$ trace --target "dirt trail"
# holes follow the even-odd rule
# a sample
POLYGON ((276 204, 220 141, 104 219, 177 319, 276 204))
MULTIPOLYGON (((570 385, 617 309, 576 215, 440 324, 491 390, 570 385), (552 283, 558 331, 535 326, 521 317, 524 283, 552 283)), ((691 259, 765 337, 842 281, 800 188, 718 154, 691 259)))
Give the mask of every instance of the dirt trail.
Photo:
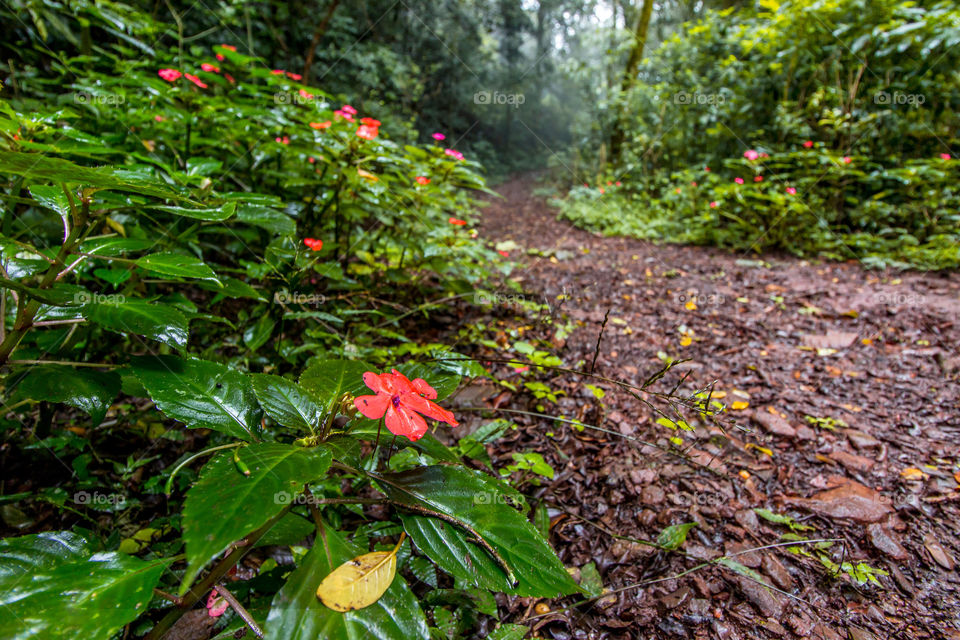
MULTIPOLYGON (((599 237, 556 220, 554 210, 532 195, 533 181, 525 176, 505 183, 483 214, 482 237, 520 245, 510 253, 524 263, 514 272, 527 296, 550 301, 555 325, 524 326, 509 301, 491 311, 504 328, 504 345, 519 338, 549 340, 567 367, 589 368, 607 312, 595 373, 638 385, 662 366, 662 357, 689 358, 651 389, 689 394, 714 382, 714 396, 727 405, 722 428, 690 418, 695 431, 681 432, 686 459, 669 453, 673 431, 659 424, 650 408, 612 384, 568 374, 537 376, 552 389, 564 391, 555 404, 517 394, 499 406, 573 417, 605 430, 577 430, 549 420, 513 414, 521 428, 494 452, 498 462, 508 463, 512 451, 540 451, 557 472, 556 478, 523 489, 550 505, 552 541, 568 567, 594 562, 607 589, 666 578, 582 608, 531 619, 533 603, 518 599, 507 603, 518 621, 539 625, 539 636, 550 638, 960 638, 960 579, 954 565, 960 557, 960 377, 960 275, 866 271, 855 263, 825 263, 780 256, 739 255, 698 247, 657 246, 637 240, 599 237), (790 516, 796 536, 841 539, 820 554, 812 544, 801 555, 784 546, 748 551, 782 542, 791 525, 770 521, 754 509, 790 516), (650 541, 666 526, 695 521, 681 553, 668 554, 611 534, 650 541), (830 562, 877 569, 879 585, 831 574, 830 562), (725 555, 737 561, 739 571, 713 565, 678 579, 669 576, 725 555), (569 336, 554 332, 564 317, 576 324, 569 336), (607 392, 601 401, 585 384, 591 383, 607 392), (777 588, 768 590, 749 575, 777 588)), ((510 381, 521 384, 529 373, 510 373, 510 381)))

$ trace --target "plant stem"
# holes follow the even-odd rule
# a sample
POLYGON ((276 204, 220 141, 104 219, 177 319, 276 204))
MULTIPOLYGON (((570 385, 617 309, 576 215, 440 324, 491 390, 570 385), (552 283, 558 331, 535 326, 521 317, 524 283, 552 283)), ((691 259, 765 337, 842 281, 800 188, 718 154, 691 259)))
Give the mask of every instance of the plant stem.
POLYGON ((237 543, 232 551, 211 569, 210 573, 201 581, 195 584, 181 599, 180 605, 172 610, 158 622, 144 640, 161 640, 167 631, 185 612, 191 608, 247 553, 252 549, 254 544, 289 511, 291 505, 287 505, 276 515, 259 528, 237 543))
POLYGON ((263 638, 264 634, 262 630, 257 624, 251 615, 227 589, 221 585, 216 585, 214 588, 220 596, 224 598, 258 638, 263 638))

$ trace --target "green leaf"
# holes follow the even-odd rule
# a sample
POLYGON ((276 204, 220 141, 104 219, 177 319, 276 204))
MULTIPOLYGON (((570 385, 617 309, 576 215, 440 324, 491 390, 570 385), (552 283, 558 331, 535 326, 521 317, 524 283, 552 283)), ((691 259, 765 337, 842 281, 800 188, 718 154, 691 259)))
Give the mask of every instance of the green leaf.
POLYGON ((68 199, 63 189, 57 186, 49 185, 33 185, 28 188, 33 198, 42 206, 52 210, 59 214, 62 219, 69 220, 71 213, 68 199))
POLYGON ((236 211, 236 203, 231 202, 217 208, 198 208, 194 209, 181 207, 169 206, 152 206, 149 208, 185 217, 207 221, 223 221, 228 219, 233 216, 236 211))
POLYGON ((364 383, 362 377, 365 372, 373 370, 370 366, 362 362, 338 359, 320 361, 307 368, 301 375, 299 380, 300 386, 328 405, 347 392, 355 396, 374 393, 364 383))
POLYGON ((0 172, 49 181, 88 185, 93 187, 130 192, 181 201, 188 201, 189 197, 171 189, 165 183, 111 167, 88 168, 63 159, 49 157, 36 153, 0 151, 0 172))
POLYGON ((167 252, 147 255, 142 257, 136 261, 137 265, 149 271, 166 276, 203 279, 220 282, 213 270, 201 260, 192 256, 167 252))
POLYGON ((84 253, 89 253, 106 256, 116 256, 127 253, 145 250, 155 245, 155 241, 143 239, 135 239, 116 237, 102 237, 85 240, 81 245, 80 250, 84 253))
POLYGON ((348 544, 340 533, 325 525, 323 536, 318 536, 314 546, 300 566, 274 598, 266 624, 266 637, 288 640, 356 640, 360 638, 375 640, 409 640, 430 638, 426 618, 416 598, 402 577, 398 575, 384 594, 377 601, 361 610, 340 613, 326 607, 317 599, 316 590, 321 580, 339 566, 367 551, 348 544))
POLYGON ((98 425, 103 419, 112 402, 120 391, 121 379, 117 373, 90 368, 86 368, 51 365, 40 365, 29 368, 25 376, 19 380, 7 403, 11 404, 24 399, 62 403, 81 409, 90 415, 94 425, 98 425))
POLYGON ((590 562, 580 568, 581 579, 580 583, 589 596, 593 597, 597 597, 601 595, 603 591, 603 583, 602 578, 594 562, 590 562))
POLYGON ((5 637, 21 640, 48 640, 84 638, 106 639, 146 610, 152 598, 152 591, 170 560, 145 561, 120 553, 99 553, 89 557, 90 547, 83 539, 69 532, 39 534, 0 541, 0 626, 5 637))
POLYGON ((199 359, 184 359, 172 356, 144 356, 134 358, 131 365, 134 373, 159 409, 168 416, 184 423, 190 428, 210 428, 243 440, 255 440, 259 433, 262 414, 250 381, 246 376, 223 365, 199 359))
POLYGON ((479 472, 451 466, 428 466, 378 477, 378 483, 389 497, 398 502, 444 514, 446 519, 422 515, 401 514, 405 529, 420 550, 453 576, 474 586, 523 596, 554 597, 581 591, 549 545, 522 513, 505 503, 521 499, 514 489, 479 472), (506 572, 489 552, 470 538, 474 536, 463 527, 450 522, 450 518, 470 528, 498 553, 517 581, 513 587, 506 572))
POLYGON ((59 531, 55 532, 46 532, 14 538, 0 539, 0 582, 7 582, 10 578, 41 569, 50 567, 76 558, 89 556, 96 550, 84 537, 69 531, 59 531))
POLYGON ((657 539, 657 545, 662 549, 668 551, 673 551, 681 547, 686 540, 687 535, 690 529, 698 525, 696 522, 692 522, 669 526, 661 531, 657 539))
POLYGON ((244 343, 253 351, 255 351, 268 341, 273 333, 276 322, 267 314, 261 316, 257 322, 247 327, 243 334, 244 343))
POLYGON ((249 476, 244 475, 235 461, 233 452, 220 454, 204 466, 198 481, 187 493, 184 505, 182 523, 188 566, 181 584, 182 595, 205 565, 233 543, 261 527, 287 507, 303 490, 304 484, 323 477, 331 462, 331 453, 323 447, 308 449, 277 443, 262 443, 245 446, 237 452, 238 459, 251 471, 249 476))
POLYGON ((793 531, 813 530, 814 527, 796 522, 792 517, 785 515, 775 513, 767 509, 761 508, 753 508, 754 512, 759 516, 772 523, 777 524, 782 524, 787 526, 793 531))
POLYGON ((299 385, 279 376, 266 374, 252 374, 253 387, 257 397, 266 414, 283 426, 308 431, 312 430, 319 425, 324 412, 320 401, 299 385))
POLYGON ((150 338, 176 348, 186 348, 189 332, 188 321, 182 313, 174 307, 140 301, 124 301, 115 303, 105 302, 88 303, 84 307, 82 313, 88 320, 110 330, 122 333, 130 333, 150 338))
POLYGON ((296 234, 296 222, 283 212, 268 207, 252 205, 240 205, 237 214, 237 220, 260 227, 276 235, 287 236, 292 236, 296 234))
POLYGON ((293 513, 289 513, 284 516, 255 543, 255 547, 268 546, 288 546, 297 544, 304 540, 307 536, 313 533, 315 529, 314 523, 306 518, 293 513))

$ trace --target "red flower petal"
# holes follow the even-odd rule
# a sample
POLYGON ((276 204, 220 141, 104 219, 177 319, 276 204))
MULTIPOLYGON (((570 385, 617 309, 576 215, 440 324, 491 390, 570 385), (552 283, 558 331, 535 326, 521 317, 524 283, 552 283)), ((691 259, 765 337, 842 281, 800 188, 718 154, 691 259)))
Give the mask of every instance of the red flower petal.
POLYGON ((369 396, 362 396, 355 398, 354 404, 361 414, 370 419, 378 419, 382 417, 391 403, 391 396, 384 394, 369 396))
POLYGON ((454 427, 458 425, 453 413, 441 407, 435 403, 421 396, 414 394, 405 394, 400 399, 400 404, 401 410, 406 409, 417 412, 435 420, 446 423, 454 427))
POLYGON ((389 431, 396 435, 402 435, 408 437, 411 441, 415 441, 421 438, 427 432, 427 425, 424 419, 416 413, 402 408, 396 409, 391 402, 387 409, 385 423, 389 431))

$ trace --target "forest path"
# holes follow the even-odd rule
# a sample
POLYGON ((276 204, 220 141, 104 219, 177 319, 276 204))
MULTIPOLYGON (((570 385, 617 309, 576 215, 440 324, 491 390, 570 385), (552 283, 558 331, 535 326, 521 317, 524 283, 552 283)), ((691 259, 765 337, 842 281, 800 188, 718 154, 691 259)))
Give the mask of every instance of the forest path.
MULTIPOLYGON (((960 555, 960 385, 958 380, 960 333, 960 275, 865 271, 859 264, 809 261, 787 256, 739 255, 709 248, 657 245, 633 239, 601 237, 556 220, 556 210, 532 194, 535 184, 529 174, 504 182, 482 215, 482 238, 517 243, 510 256, 521 261, 513 275, 528 296, 550 302, 553 323, 520 321, 507 298, 492 310, 506 327, 503 343, 518 339, 550 342, 566 366, 589 370, 607 312, 595 373, 638 385, 663 366, 663 357, 688 358, 650 389, 688 394, 714 383, 713 397, 727 405, 722 429, 686 416, 696 431, 682 432, 686 460, 667 452, 674 432, 658 424, 651 408, 609 383, 564 373, 536 377, 562 394, 555 405, 517 394, 502 406, 565 416, 602 428, 579 431, 559 423, 517 414, 522 428, 500 444, 493 456, 506 465, 513 451, 538 451, 558 474, 540 487, 523 487, 551 506, 551 540, 568 567, 595 562, 608 589, 665 577, 726 554, 780 591, 767 590, 745 576, 718 566, 622 593, 595 605, 538 618, 542 637, 583 637, 592 628, 607 638, 756 637, 785 638, 960 638, 960 580, 954 566, 960 555), (810 544, 802 556, 782 547, 743 552, 779 542, 791 527, 758 516, 755 508, 792 516, 806 538, 840 538, 819 558, 810 544), (668 554, 603 533, 596 526, 629 538, 654 541, 662 528, 697 521, 680 553, 668 554), (830 575, 829 562, 861 562, 884 572, 876 586, 830 575), (555 332, 566 317, 577 326, 568 336, 555 332), (607 395, 599 401, 586 383, 603 388, 607 395)), ((532 603, 512 601, 516 621, 522 621, 532 603)), ((504 370, 515 385, 527 375, 504 370)))

